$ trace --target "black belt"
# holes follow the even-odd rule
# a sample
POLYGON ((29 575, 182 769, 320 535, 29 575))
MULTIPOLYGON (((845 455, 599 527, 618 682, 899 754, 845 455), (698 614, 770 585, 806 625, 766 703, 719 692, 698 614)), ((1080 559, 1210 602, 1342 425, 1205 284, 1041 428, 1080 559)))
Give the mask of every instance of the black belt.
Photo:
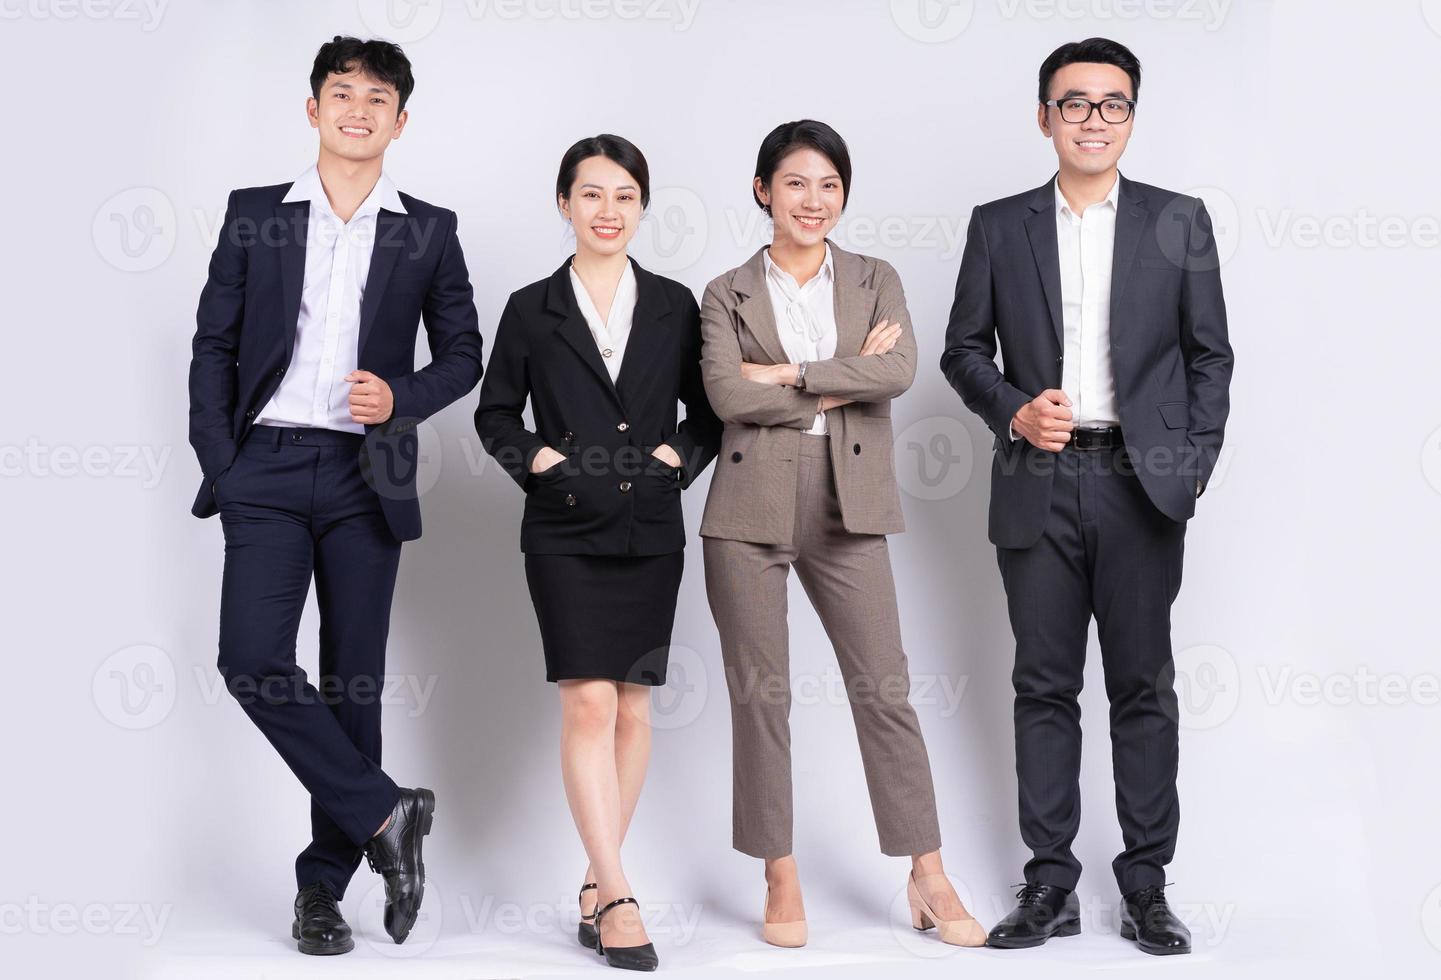
POLYGON ((260 444, 278 448, 282 443, 302 446, 349 447, 357 448, 365 442, 365 436, 361 434, 321 428, 276 426, 261 424, 257 424, 252 427, 252 439, 260 440, 260 444))
POLYGON ((1073 430, 1070 446, 1079 451, 1096 451, 1122 448, 1124 444, 1121 427, 1117 426, 1107 426, 1105 427, 1079 427, 1073 430))

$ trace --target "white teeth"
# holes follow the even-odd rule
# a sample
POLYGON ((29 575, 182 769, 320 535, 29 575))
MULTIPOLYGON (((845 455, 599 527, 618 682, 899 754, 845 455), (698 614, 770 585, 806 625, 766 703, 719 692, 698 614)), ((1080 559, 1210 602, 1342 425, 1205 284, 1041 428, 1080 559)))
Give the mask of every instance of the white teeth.
POLYGON ((796 216, 796 220, 808 227, 818 227, 823 223, 823 219, 817 218, 812 218, 796 216))
POLYGON ((369 135, 370 131, 366 129, 351 127, 342 127, 343 132, 361 135, 369 135))
POLYGON ((1105 142, 1095 141, 1083 141, 1078 144, 1083 147, 1094 148, 1103 148, 1107 145, 1105 142))

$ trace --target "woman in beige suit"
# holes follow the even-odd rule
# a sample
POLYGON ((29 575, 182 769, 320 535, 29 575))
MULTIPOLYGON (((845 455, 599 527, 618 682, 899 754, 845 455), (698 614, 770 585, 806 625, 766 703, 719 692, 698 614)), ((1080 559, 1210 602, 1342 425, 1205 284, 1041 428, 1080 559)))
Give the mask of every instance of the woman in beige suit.
POLYGON ((887 262, 844 251, 827 240, 849 197, 851 166, 845 142, 826 124, 804 119, 775 128, 760 146, 753 189, 756 202, 773 219, 773 241, 744 264, 709 283, 702 303, 703 373, 707 395, 725 430, 701 528, 709 600, 719 633, 733 711, 733 846, 764 861, 767 890, 761 935, 774 945, 803 946, 806 928, 797 868, 792 852, 787 576, 793 565, 833 644, 851 703, 882 853, 912 858, 907 890, 916 929, 937 925, 944 942, 982 946, 986 932, 966 911, 944 874, 929 761, 914 709, 907 700, 910 683, 885 535, 904 530, 892 458, 890 400, 909 388, 915 373, 916 348, 899 278, 887 262))

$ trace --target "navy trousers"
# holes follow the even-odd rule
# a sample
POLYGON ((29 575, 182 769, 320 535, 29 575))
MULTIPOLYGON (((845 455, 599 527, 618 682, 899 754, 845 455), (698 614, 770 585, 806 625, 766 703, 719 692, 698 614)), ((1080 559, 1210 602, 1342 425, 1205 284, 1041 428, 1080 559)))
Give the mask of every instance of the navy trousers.
POLYGON ((1050 513, 1040 542, 1027 549, 997 549, 1016 649, 1012 679, 1021 836, 1034 855, 1024 868, 1024 879, 1074 890, 1082 867, 1071 849, 1080 823, 1081 726, 1079 705, 1090 620, 1095 616, 1109 702, 1115 801, 1124 847, 1112 866, 1122 893, 1165 882, 1164 869, 1173 856, 1179 821, 1176 781, 1178 758, 1178 713, 1170 633, 1170 609, 1180 587, 1185 526, 1166 517, 1149 500, 1124 450, 1078 451, 1068 446, 1057 455, 1050 513))
POLYGON ((389 617, 401 546, 387 526, 376 492, 360 475, 360 435, 322 429, 255 426, 233 462, 215 481, 225 543, 218 666, 229 691, 303 784, 311 797, 312 842, 295 861, 298 887, 322 881, 340 898, 358 865, 366 843, 394 808, 400 790, 381 768, 381 698, 389 617), (313 684, 296 662, 296 633, 313 576, 320 618, 318 679, 313 684))

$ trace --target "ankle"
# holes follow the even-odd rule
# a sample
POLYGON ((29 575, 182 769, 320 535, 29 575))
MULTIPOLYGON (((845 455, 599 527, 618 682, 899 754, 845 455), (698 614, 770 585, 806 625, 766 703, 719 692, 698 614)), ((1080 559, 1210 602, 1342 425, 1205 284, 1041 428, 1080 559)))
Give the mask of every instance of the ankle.
POLYGON ((939 850, 912 856, 912 872, 914 877, 919 879, 925 876, 945 874, 939 850))

